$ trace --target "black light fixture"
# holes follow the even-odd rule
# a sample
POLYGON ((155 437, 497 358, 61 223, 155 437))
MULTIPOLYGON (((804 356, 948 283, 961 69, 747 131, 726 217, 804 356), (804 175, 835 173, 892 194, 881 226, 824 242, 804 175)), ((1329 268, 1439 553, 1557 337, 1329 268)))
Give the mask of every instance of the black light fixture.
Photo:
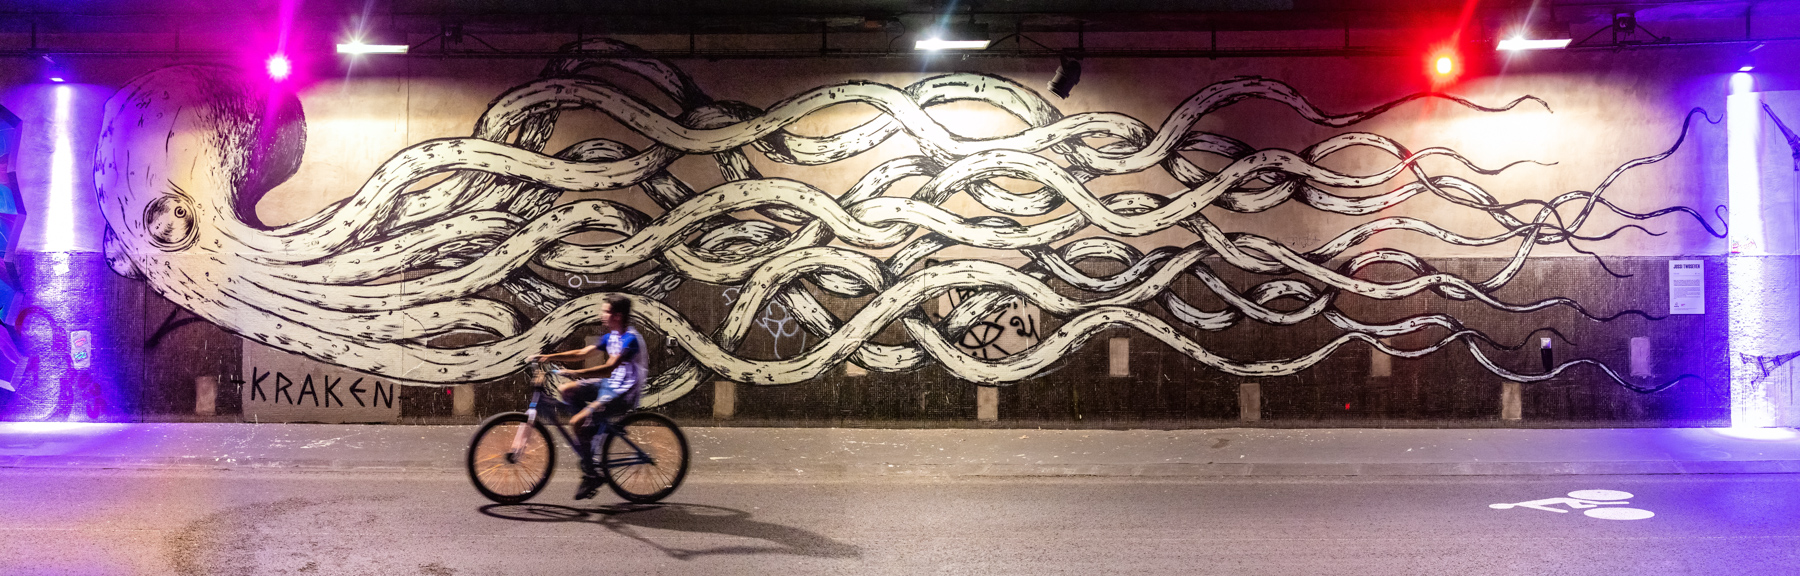
POLYGON ((1634 14, 1626 13, 1614 14, 1613 23, 1616 33, 1632 33, 1638 28, 1637 21, 1634 14))
POLYGON ((1057 70, 1047 85, 1048 90, 1060 98, 1066 99, 1075 85, 1080 81, 1081 73, 1081 63, 1080 59, 1068 56, 1062 56, 1057 70))

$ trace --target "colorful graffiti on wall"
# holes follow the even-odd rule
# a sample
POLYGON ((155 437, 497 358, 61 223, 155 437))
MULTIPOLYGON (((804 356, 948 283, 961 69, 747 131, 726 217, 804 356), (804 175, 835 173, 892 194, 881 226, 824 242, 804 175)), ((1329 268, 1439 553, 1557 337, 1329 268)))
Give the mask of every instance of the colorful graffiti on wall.
POLYGON ((17 391, 15 384, 20 380, 26 362, 15 344, 18 322, 23 309, 23 297, 15 258, 26 213, 16 174, 20 147, 21 120, 5 108, 0 106, 0 325, 0 390, 0 394, 9 394, 17 391))
POLYGON ((1500 173, 1442 147, 1413 150, 1382 134, 1346 131, 1301 150, 1256 149, 1230 136, 1196 129, 1200 118, 1248 98, 1273 101, 1321 127, 1346 128, 1423 98, 1489 113, 1549 104, 1528 95, 1496 108, 1445 95, 1413 94, 1360 113, 1326 114, 1286 83, 1251 76, 1201 86, 1158 127, 1116 112, 1063 113, 1035 91, 1004 77, 963 73, 931 76, 905 87, 854 81, 808 89, 765 109, 711 98, 684 71, 613 40, 574 44, 537 79, 500 94, 476 123, 472 137, 429 140, 401 150, 345 199, 298 223, 267 227, 255 217, 255 202, 295 172, 307 134, 299 100, 222 66, 174 66, 143 75, 108 101, 95 170, 110 266, 196 314, 242 336, 295 354, 413 384, 444 385, 502 377, 520 368, 519 360, 594 322, 602 299, 614 291, 635 297, 638 323, 667 336, 688 355, 654 380, 646 405, 680 398, 712 374, 748 384, 785 384, 810 380, 847 361, 874 371, 910 371, 933 363, 972 383, 1006 384, 1041 375, 1105 328, 1126 326, 1223 373, 1249 377, 1294 374, 1356 341, 1408 359, 1459 346, 1499 378, 1530 383, 1587 365, 1623 386, 1645 392, 1667 387, 1633 385, 1599 362, 1577 358, 1540 373, 1509 369, 1491 360, 1483 347, 1505 347, 1447 314, 1421 314, 1379 324, 1351 318, 1333 303, 1342 294, 1389 301, 1425 292, 1516 313, 1566 306, 1594 318, 1573 299, 1557 296, 1516 304, 1492 295, 1516 277, 1536 246, 1609 238, 1620 230, 1581 236, 1589 216, 1602 211, 1640 220, 1681 212, 1719 236, 1699 213, 1685 206, 1635 214, 1602 197, 1620 174, 1666 159, 1678 146, 1626 163, 1589 191, 1570 191, 1551 200, 1506 202, 1467 178, 1426 173, 1423 158, 1452 159, 1480 176, 1500 173), (1422 219, 1392 216, 1362 223, 1309 250, 1257 235, 1225 232, 1201 213, 1207 207, 1252 214, 1292 201, 1328 214, 1373 215, 1425 194, 1490 217, 1505 233, 1468 237, 1422 219), (1218 331, 1244 321, 1287 327, 1312 318, 1325 318, 1340 334, 1321 347, 1295 357, 1237 360, 1211 352, 1183 331, 1218 331), (1515 244, 1508 265, 1486 279, 1443 273, 1413 253, 1363 247, 1378 233, 1411 232, 1460 247, 1515 244), (921 153, 887 159, 843 191, 758 174, 749 155, 797 165, 825 165, 863 153, 892 138, 908 138, 921 153), (770 303, 777 303, 813 338, 790 357, 760 361, 734 353, 770 303), (655 143, 641 150, 607 138, 592 138, 559 151, 545 151, 561 111, 600 110, 655 143), (1025 122, 1029 128, 992 139, 960 137, 925 113, 929 107, 959 101, 981 102, 1025 122), (973 329, 1020 305, 1042 314, 1022 349, 973 355, 964 343, 973 329), (664 299, 690 280, 725 286, 735 295, 722 325, 701 328, 664 299), (875 119, 839 133, 813 138, 785 129, 826 107, 857 102, 880 110, 875 119), (1098 179, 1161 169, 1181 184, 1180 189, 1098 195, 1088 186, 1098 179), (725 183, 696 191, 667 171, 675 160, 696 154, 716 160, 725 183), (1391 156, 1388 167, 1365 175, 1323 168, 1327 158, 1354 148, 1391 156), (932 258, 955 246, 1017 252, 1030 262, 1017 268, 982 260, 932 258), (648 270, 602 291, 564 288, 555 276, 611 273, 648 270), (1179 227, 1201 239, 1190 245, 1140 249, 1125 240, 1179 227), (1195 278, 1228 305, 1208 311, 1181 299, 1171 286, 1195 278), (1239 291, 1209 266, 1221 263, 1259 275, 1282 276, 1239 291), (1407 280, 1376 283, 1356 273, 1380 264, 1412 270, 1407 280), (633 74, 661 94, 638 94, 601 78, 599 72, 633 74), (1432 331, 1443 335, 1428 347, 1396 348, 1383 338, 1432 331), (964 216, 944 207, 962 193, 998 216, 964 216), (819 296, 868 300, 846 319, 829 312, 819 296), (887 196, 890 186, 909 177, 929 180, 908 197, 887 196), (995 184, 997 177, 1034 182, 1039 188, 1018 194, 995 184), (662 209, 650 215, 619 200, 640 193, 662 209), (576 243, 570 237, 598 231, 619 237, 609 244, 576 243), (1216 155, 1226 166, 1210 172, 1182 154, 1216 155), (885 345, 873 337, 896 325, 911 342, 885 345), (451 335, 482 334, 479 343, 449 346, 435 341, 451 335), (1082 269, 1105 262, 1123 271, 1095 277, 1082 269), (947 294, 952 307, 928 315, 923 306, 947 294), (1058 293, 1051 280, 1078 288, 1081 298, 1058 293), (1270 304, 1283 299, 1303 303, 1290 311, 1270 304))

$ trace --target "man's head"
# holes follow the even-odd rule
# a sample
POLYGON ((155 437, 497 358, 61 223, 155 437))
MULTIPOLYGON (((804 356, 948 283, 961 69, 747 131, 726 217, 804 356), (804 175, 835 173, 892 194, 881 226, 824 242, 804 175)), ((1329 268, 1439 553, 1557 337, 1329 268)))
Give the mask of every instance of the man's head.
POLYGON ((630 318, 632 301, 624 295, 609 295, 604 301, 602 309, 604 323, 610 329, 622 329, 627 326, 630 318))

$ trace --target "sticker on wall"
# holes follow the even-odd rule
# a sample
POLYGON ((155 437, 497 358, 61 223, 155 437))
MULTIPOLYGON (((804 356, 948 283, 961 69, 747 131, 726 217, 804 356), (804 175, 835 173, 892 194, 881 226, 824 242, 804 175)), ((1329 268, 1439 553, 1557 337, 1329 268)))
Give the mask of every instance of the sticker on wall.
POLYGON ((243 350, 243 381, 241 391, 244 420, 256 422, 308 422, 343 423, 393 422, 398 420, 400 412, 399 385, 390 380, 359 373, 284 352, 277 349, 246 341, 243 350))
POLYGON ((1671 260, 1668 267, 1669 314, 1705 314, 1704 289, 1704 260, 1671 260))
POLYGON ((1504 510, 1516 508, 1524 508, 1564 514, 1570 511, 1556 506, 1565 506, 1573 510, 1583 510, 1583 514, 1589 517, 1610 520, 1641 520, 1653 517, 1654 513, 1647 510, 1623 507, 1634 495, 1630 493, 1616 490, 1592 489, 1572 491, 1565 497, 1550 498, 1514 503, 1499 503, 1488 505, 1492 509, 1504 510))
POLYGON ((713 378, 763 385, 806 383, 849 361, 876 372, 909 372, 935 365, 951 377, 979 384, 1006 385, 1044 376, 1108 329, 1131 330, 1200 365, 1234 377, 1287 376, 1312 368, 1347 346, 1410 359, 1456 349, 1501 380, 1536 383, 1576 370, 1639 392, 1657 392, 1693 374, 1652 385, 1628 380, 1597 360, 1576 357, 1549 368, 1500 360, 1530 341, 1503 342, 1449 313, 1357 315, 1339 305, 1342 300, 1393 301, 1429 294, 1513 314, 1563 307, 1595 320, 1653 316, 1641 310, 1590 311, 1566 294, 1501 296, 1540 246, 1602 241, 1636 225, 1594 230, 1590 215, 1643 221, 1676 214, 1721 237, 1701 212, 1683 205, 1636 213, 1603 196, 1627 171, 1645 171, 1677 152, 1699 112, 1690 112, 1666 147, 1622 164, 1591 186, 1542 200, 1479 182, 1521 164, 1554 165, 1552 158, 1485 167, 1456 151, 1349 128, 1425 99, 1479 114, 1548 114, 1548 103, 1529 94, 1488 105, 1444 94, 1415 92, 1358 112, 1329 113, 1283 81, 1247 75, 1198 85, 1155 126, 1110 110, 1061 110, 1030 86, 1005 77, 971 73, 934 74, 900 87, 858 78, 798 89, 766 110, 706 93, 688 73, 635 47, 606 38, 570 44, 541 71, 470 113, 470 135, 417 142, 397 151, 357 189, 336 191, 339 201, 295 223, 268 227, 255 218, 257 200, 297 172, 308 133, 299 99, 239 70, 207 65, 176 65, 137 77, 108 100, 95 163, 109 265, 199 316, 249 340, 317 361, 411 385, 444 386, 502 378, 521 369, 520 361, 597 322, 601 302, 613 293, 631 296, 638 326, 665 335, 686 354, 651 381, 644 405, 665 405, 713 378), (1207 132, 1208 117, 1254 98, 1333 133, 1308 145, 1257 149, 1245 135, 1207 132), (1320 331, 1314 348, 1235 358, 1208 347, 1204 334, 1247 324, 1320 331), (1510 259, 1487 278, 1450 272, 1417 254, 1369 243, 1394 231, 1426 243, 1489 248, 1510 259), (1249 219, 1283 205, 1341 225, 1305 247, 1214 222, 1211 212, 1249 219), (989 107, 1018 130, 985 138, 963 137, 928 112, 947 103, 989 107), (697 314, 666 299, 685 282, 726 286, 734 296, 718 325, 695 325, 697 314), (828 166, 851 157, 881 163, 840 183, 764 177, 758 165, 828 166), (881 114, 859 126, 823 136, 789 130, 843 104, 863 104, 881 114), (560 151, 547 147, 576 128, 559 122, 564 110, 604 112, 630 131, 591 135, 560 151), (1448 201, 1457 214, 1435 221, 1409 216, 1365 219, 1421 196, 1448 201), (723 182, 700 189, 668 170, 688 158, 716 163, 723 182), (776 358, 756 358, 741 349, 751 330, 770 330, 776 358), (1494 235, 1470 235, 1444 226, 1473 216, 1499 225, 1494 235), (1385 159, 1359 174, 1336 171, 1345 152, 1385 159), (959 250, 1007 252, 1022 264, 944 257, 959 250), (1171 182, 1156 190, 1118 192, 1119 180, 1171 182), (1403 278, 1374 281, 1365 270, 1392 267, 1403 278), (952 303, 934 318, 919 312, 934 300, 952 303), (617 239, 604 244, 569 239, 593 234, 617 239), (1028 182, 1034 190, 1014 192, 1002 182, 1028 182), (1432 172, 1439 164, 1460 166, 1456 175, 1432 172), (609 75, 635 75, 642 82, 601 80, 609 75), (906 151, 871 160, 878 147, 906 151), (641 149, 615 137, 651 140, 641 149))
POLYGON ((91 332, 83 330, 70 331, 70 351, 72 368, 76 370, 86 370, 90 368, 93 354, 91 332))

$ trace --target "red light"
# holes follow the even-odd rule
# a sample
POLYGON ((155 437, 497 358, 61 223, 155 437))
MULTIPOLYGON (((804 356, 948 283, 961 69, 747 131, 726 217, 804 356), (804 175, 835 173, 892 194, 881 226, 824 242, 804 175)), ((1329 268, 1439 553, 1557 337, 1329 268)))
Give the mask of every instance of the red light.
POLYGON ((292 63, 285 55, 277 54, 270 57, 267 61, 267 70, 271 78, 278 81, 284 80, 288 78, 292 71, 292 63))
POLYGON ((1450 74, 1454 71, 1455 65, 1454 59, 1447 55, 1436 57, 1434 69, 1439 75, 1446 75, 1450 74))

